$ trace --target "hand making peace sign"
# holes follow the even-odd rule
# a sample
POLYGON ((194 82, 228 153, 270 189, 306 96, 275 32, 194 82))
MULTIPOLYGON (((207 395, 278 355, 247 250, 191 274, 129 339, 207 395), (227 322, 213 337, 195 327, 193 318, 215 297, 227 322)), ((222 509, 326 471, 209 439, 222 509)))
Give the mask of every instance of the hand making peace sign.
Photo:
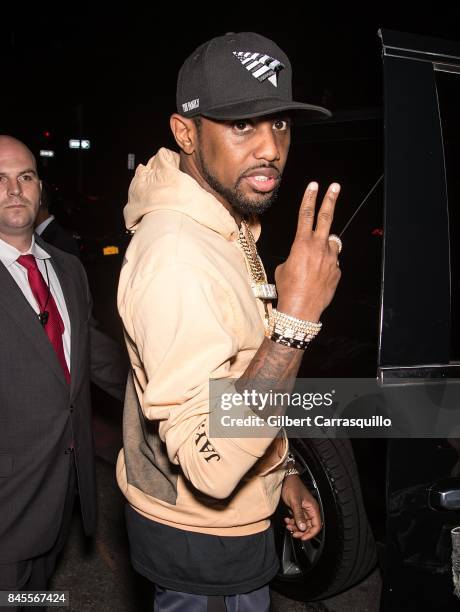
POLYGON ((275 277, 278 294, 278 310, 295 317, 314 322, 318 321, 323 311, 330 303, 333 297, 341 275, 338 265, 338 255, 341 249, 340 239, 330 234, 335 206, 340 190, 340 184, 332 183, 328 189, 316 216, 316 224, 314 228, 316 202, 318 190, 318 184, 312 181, 307 187, 300 207, 296 234, 287 260, 276 268, 275 277))

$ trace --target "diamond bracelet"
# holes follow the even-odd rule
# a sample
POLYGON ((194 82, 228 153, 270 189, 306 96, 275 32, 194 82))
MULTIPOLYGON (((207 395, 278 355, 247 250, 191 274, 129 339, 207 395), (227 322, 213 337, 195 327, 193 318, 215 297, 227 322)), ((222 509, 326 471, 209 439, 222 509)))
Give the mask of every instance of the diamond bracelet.
POLYGON ((280 344, 294 348, 305 350, 308 344, 321 330, 322 324, 296 318, 281 312, 276 309, 273 309, 269 320, 267 332, 267 337, 280 344))

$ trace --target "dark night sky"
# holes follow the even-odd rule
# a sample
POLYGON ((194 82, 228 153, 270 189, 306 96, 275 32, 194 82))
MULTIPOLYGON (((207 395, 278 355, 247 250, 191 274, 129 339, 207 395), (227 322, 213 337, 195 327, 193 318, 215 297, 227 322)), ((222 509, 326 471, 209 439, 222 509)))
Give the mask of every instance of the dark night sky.
MULTIPOLYGON (((0 48, 2 53, 0 133, 10 133, 24 140, 36 153, 41 148, 54 148, 57 157, 40 169, 42 176, 59 187, 60 221, 83 236, 86 246, 107 244, 123 235, 122 209, 133 172, 126 168, 127 152, 134 152, 138 163, 144 163, 161 145, 172 146, 168 119, 175 106, 175 81, 180 64, 198 45, 212 37, 231 31, 256 31, 275 40, 289 55, 294 71, 294 95, 298 100, 325 105, 337 114, 351 111, 357 114, 382 105, 381 47, 377 35, 379 27, 460 41, 458 12, 451 3, 431 5, 424 11, 419 2, 409 11, 406 2, 378 14, 375 3, 365 10, 351 9, 349 2, 340 13, 329 2, 312 11, 313 3, 286 1, 277 5, 238 3, 215 3, 205 11, 203 3, 163 3, 163 13, 153 4, 141 10, 132 2, 120 7, 74 3, 52 11, 45 2, 34 12, 23 4, 9 17, 2 6, 0 48), (91 152, 68 151, 67 140, 73 137, 91 138, 91 152), (43 138, 44 129, 52 132, 49 141, 43 138)), ((277 204, 264 216, 261 249, 269 272, 286 256, 293 233, 299 202, 307 181, 317 179, 322 187, 337 179, 343 187, 337 212, 334 232, 342 227, 383 170, 381 121, 364 122, 360 137, 352 124, 352 136, 344 127, 328 141, 312 135, 296 135, 277 204)), ((381 192, 367 205, 346 235, 347 244, 360 244, 360 249, 345 248, 341 260, 347 289, 353 296, 353 307, 342 306, 335 312, 356 310, 350 333, 357 334, 356 319, 368 322, 368 329, 376 330, 381 239, 372 232, 381 224, 381 192), (362 278, 374 279, 373 300, 362 294, 362 278)), ((116 330, 115 295, 120 260, 111 257, 109 262, 88 258, 86 264, 101 321, 113 321, 112 328, 116 330)), ((339 316, 337 334, 345 334, 339 316)))
POLYGON ((99 206, 102 221, 105 205, 122 207, 131 175, 126 168, 126 153, 135 152, 136 163, 145 162, 161 145, 172 146, 168 122, 169 114, 174 110, 176 74, 183 60, 200 44, 211 37, 230 31, 253 30, 272 38, 286 51, 293 65, 295 99, 322 104, 337 113, 381 106, 381 60, 377 29, 381 27, 452 39, 460 38, 455 10, 438 10, 439 17, 420 11, 405 16, 401 8, 380 17, 365 11, 348 11, 341 16, 329 5, 312 15, 302 2, 285 2, 277 7, 248 9, 248 3, 234 3, 227 5, 214 4, 214 12, 192 4, 173 5, 169 17, 153 6, 140 10, 133 4, 115 10, 113 6, 93 8, 78 4, 61 9, 43 9, 33 14, 21 8, 14 17, 2 20, 1 44, 3 64, 1 132, 11 133, 25 140, 34 151, 52 147, 60 153, 42 172, 45 177, 72 191, 76 190, 109 202, 99 206), (92 150, 76 164, 77 157, 66 149, 67 140, 73 137, 91 138, 92 150), (44 142, 43 130, 51 131, 51 140, 44 142))
POLYGON ((216 8, 219 15, 201 14, 191 4, 185 9, 176 6, 176 15, 165 17, 154 9, 130 10, 98 9, 98 13, 77 5, 66 14, 58 10, 41 12, 25 21, 22 17, 5 20, 2 25, 3 66, 14 68, 10 85, 2 95, 17 108, 28 108, 32 102, 35 106, 60 108, 64 105, 77 103, 102 105, 107 108, 151 104, 168 112, 173 103, 176 74, 184 58, 203 41, 227 31, 254 30, 273 38, 289 55, 293 64, 295 89, 317 103, 325 96, 333 109, 361 107, 377 103, 379 92, 379 47, 376 35, 378 28, 382 27, 459 40, 460 34, 454 9, 437 11, 438 17, 431 11, 425 16, 420 9, 405 18, 401 9, 380 17, 365 11, 348 12, 341 20, 331 7, 310 16, 303 2, 284 2, 282 8, 259 10, 256 18, 237 7, 247 7, 242 2, 216 8))

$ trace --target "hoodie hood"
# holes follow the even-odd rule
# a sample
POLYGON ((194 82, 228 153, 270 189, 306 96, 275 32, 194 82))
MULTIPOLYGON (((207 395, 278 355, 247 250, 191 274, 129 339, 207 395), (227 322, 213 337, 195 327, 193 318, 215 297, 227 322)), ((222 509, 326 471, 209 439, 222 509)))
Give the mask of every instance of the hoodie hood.
MULTIPOLYGON (((127 229, 134 232, 145 215, 158 210, 171 210, 187 215, 208 228, 219 233, 228 240, 233 240, 237 238, 239 229, 237 223, 226 208, 211 194, 205 190, 190 176, 179 169, 179 162, 180 158, 178 154, 165 148, 161 148, 154 157, 150 159, 146 165, 139 165, 129 188, 128 202, 124 209, 124 218, 127 229)), ((255 238, 259 237, 261 226, 254 220, 250 225, 255 238)))

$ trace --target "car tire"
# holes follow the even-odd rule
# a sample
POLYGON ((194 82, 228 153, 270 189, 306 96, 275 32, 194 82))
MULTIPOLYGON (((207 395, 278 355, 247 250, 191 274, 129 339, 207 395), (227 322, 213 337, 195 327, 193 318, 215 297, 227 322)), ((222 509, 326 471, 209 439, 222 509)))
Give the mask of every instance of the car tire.
POLYGON ((375 566, 377 561, 376 546, 367 518, 360 487, 358 472, 350 442, 345 439, 293 439, 290 443, 291 451, 302 471, 301 478, 317 499, 322 515, 323 528, 316 538, 305 542, 293 539, 285 527, 284 517, 288 515, 288 510, 281 501, 274 518, 275 539, 280 562, 280 571, 272 585, 274 589, 291 598, 303 601, 313 601, 327 598, 347 589, 363 579, 375 566))

